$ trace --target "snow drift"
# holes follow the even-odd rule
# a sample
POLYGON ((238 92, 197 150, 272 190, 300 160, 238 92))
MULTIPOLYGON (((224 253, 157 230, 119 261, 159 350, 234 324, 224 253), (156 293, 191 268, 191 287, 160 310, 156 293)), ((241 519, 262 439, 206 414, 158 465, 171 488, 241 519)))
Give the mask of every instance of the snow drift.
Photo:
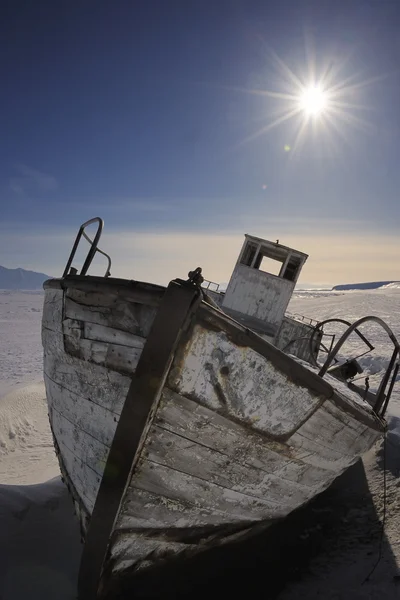
POLYGON ((344 291, 345 290, 364 290, 377 289, 391 286, 400 287, 400 281, 380 281, 378 282, 369 282, 349 284, 341 284, 333 287, 332 290, 344 291))

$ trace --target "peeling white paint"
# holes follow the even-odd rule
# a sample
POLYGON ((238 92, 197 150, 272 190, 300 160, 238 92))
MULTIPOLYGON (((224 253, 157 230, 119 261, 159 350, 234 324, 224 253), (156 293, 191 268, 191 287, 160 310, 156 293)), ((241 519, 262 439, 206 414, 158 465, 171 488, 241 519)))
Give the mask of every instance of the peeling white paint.
POLYGON ((208 330, 197 324, 186 347, 186 359, 178 377, 170 380, 172 388, 184 395, 198 398, 201 403, 215 409, 226 410, 228 414, 254 424, 254 428, 270 435, 286 435, 316 409, 323 399, 315 395, 305 388, 300 387, 288 378, 263 357, 249 347, 239 347, 229 340, 224 332, 217 332, 208 330), (230 371, 227 375, 221 374, 221 369, 230 371))

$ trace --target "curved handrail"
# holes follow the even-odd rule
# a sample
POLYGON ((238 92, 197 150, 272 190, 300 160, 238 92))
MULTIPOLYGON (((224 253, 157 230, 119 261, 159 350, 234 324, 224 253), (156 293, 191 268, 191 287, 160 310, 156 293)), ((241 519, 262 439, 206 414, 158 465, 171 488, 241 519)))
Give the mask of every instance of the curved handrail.
MULTIPOLYGON (((108 262, 107 269, 105 275, 105 277, 109 277, 111 274, 111 259, 109 255, 97 247, 96 248, 96 252, 105 256, 108 262)), ((87 241, 91 244, 93 243, 89 236, 84 232, 83 231, 83 235, 87 241)))
MULTIPOLYGON (((400 349, 400 345, 391 329, 380 317, 372 316, 365 316, 351 324, 338 341, 328 356, 322 368, 320 369, 319 374, 322 378, 324 376, 336 355, 352 332, 356 330, 362 324, 368 321, 374 321, 384 328, 398 353, 400 349)), ((358 332, 365 340, 364 336, 358 332)), ((370 345, 369 341, 367 345, 370 345)))
POLYGON ((96 217, 87 221, 81 225, 77 235, 72 249, 63 274, 63 278, 68 275, 77 249, 82 236, 91 244, 90 248, 80 273, 80 275, 86 275, 89 268, 96 253, 98 252, 106 257, 108 261, 107 271, 106 269, 105 277, 110 276, 111 258, 104 252, 97 247, 97 245, 101 236, 104 223, 100 217, 96 217), (88 225, 98 222, 98 227, 94 239, 91 240, 84 230, 88 225))
MULTIPOLYGON (((326 324, 334 322, 338 322, 346 325, 351 328, 352 324, 348 321, 342 318, 334 317, 336 318, 331 318, 318 322, 313 331, 309 339, 309 347, 311 356, 314 361, 315 366, 319 367, 317 360, 313 353, 314 353, 313 346, 315 334, 326 324)), ((355 331, 362 341, 368 346, 370 350, 374 350, 374 347, 364 335, 356 327, 352 330, 355 331)), ((333 351, 331 348, 331 352, 333 351)), ((329 358, 329 351, 328 356, 329 358)))
POLYGON ((391 328, 379 317, 370 315, 362 318, 353 323, 343 334, 329 354, 324 364, 318 374, 323 378, 335 357, 338 352, 352 332, 356 331, 359 326, 368 321, 372 321, 380 325, 387 333, 394 346, 394 350, 391 358, 378 390, 377 397, 373 410, 377 414, 382 417, 386 410, 399 368, 396 363, 400 350, 400 345, 391 328), (392 379, 387 396, 385 396, 385 391, 391 374, 393 370, 392 379))

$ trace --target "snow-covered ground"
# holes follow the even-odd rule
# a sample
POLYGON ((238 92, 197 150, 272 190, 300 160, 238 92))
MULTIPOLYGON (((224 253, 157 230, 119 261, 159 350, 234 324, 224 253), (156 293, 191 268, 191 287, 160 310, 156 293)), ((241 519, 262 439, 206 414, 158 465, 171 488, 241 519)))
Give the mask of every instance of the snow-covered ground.
POLYGON ((20 292, 0 290, 0 397, 10 390, 25 383, 29 383, 42 380, 42 355, 40 333, 40 326, 44 292, 20 292))
MULTIPOLYGON (((76 580, 81 550, 77 523, 73 515, 72 504, 60 479, 49 428, 42 376, 42 351, 40 337, 40 324, 43 293, 0 291, 0 558, 0 600, 41 599, 73 600, 76 594, 76 580)), ((340 514, 340 525, 326 534, 327 540, 309 564, 301 580, 288 584, 280 596, 281 600, 313 599, 320 598, 343 600, 370 598, 388 599, 398 597, 399 593, 395 579, 400 553, 398 542, 400 500, 398 493, 400 482, 400 380, 394 392, 390 410, 397 417, 390 418, 387 445, 387 519, 383 558, 369 582, 360 585, 374 563, 378 550, 379 520, 383 507, 382 447, 376 448, 365 457, 361 476, 353 477, 351 484, 337 493, 331 504, 321 510, 340 514)), ((386 320, 400 339, 400 289, 391 286, 381 290, 349 292, 307 291, 295 292, 288 310, 317 320, 338 317, 351 321, 368 314, 374 314, 386 320)), ((362 328, 376 348, 373 354, 362 357, 360 361, 373 384, 389 359, 392 349, 383 331, 375 324, 362 328)), ((345 348, 355 357, 366 349, 354 335, 345 348)), ((320 527, 318 516, 314 529, 320 527)))
MULTIPOLYGON (((321 499, 321 506, 304 510, 304 522, 311 523, 310 530, 303 535, 313 537, 319 529, 323 531, 323 539, 319 544, 319 550, 296 581, 290 583, 279 596, 279 600, 361 600, 366 599, 389 600, 400 597, 399 579, 400 553, 399 535, 400 523, 400 375, 389 407, 386 453, 382 442, 368 453, 360 464, 348 471, 321 499), (386 506, 386 519, 382 545, 382 557, 372 575, 366 580, 378 559, 385 502, 386 506), (386 503, 384 488, 384 454, 386 454, 386 503), (312 518, 313 509, 317 515, 312 518)), ((290 312, 303 314, 318 320, 339 317, 352 322, 365 315, 373 315, 383 318, 400 341, 400 286, 393 284, 377 290, 344 292, 299 292, 294 294, 289 306, 290 312)), ((393 347, 387 339, 386 333, 376 324, 370 323, 360 329, 376 347, 374 351, 358 360, 373 383, 378 381, 391 355, 393 347)), ((360 354, 366 349, 354 333, 344 348, 353 356, 360 354)))
POLYGON ((42 292, 16 292, 0 291, 0 572, 0 600, 73 600, 76 596, 76 581, 81 551, 79 528, 73 513, 72 503, 61 480, 48 421, 44 384, 42 380, 42 351, 40 335, 40 323, 44 296, 42 292))
MULTIPOLYGON (((288 308, 289 313, 302 315, 320 321, 327 319, 338 318, 344 319, 352 323, 362 317, 372 315, 382 318, 389 326, 400 341, 400 286, 393 284, 380 289, 367 291, 333 292, 300 291, 294 293, 288 308)), ((392 354, 393 347, 386 333, 379 324, 372 322, 367 322, 360 327, 360 331, 373 345, 375 349, 357 360, 365 371, 359 378, 363 381, 368 374, 372 391, 377 386, 392 354)), ((348 357, 356 357, 368 350, 357 334, 353 333, 341 350, 340 355, 348 357)), ((395 387, 390 405, 391 413, 400 416, 400 375, 398 375, 399 384, 395 387)), ((332 324, 323 329, 328 333, 336 333, 336 342, 346 329, 346 325, 332 324)), ((325 359, 322 352, 319 360, 325 359)))

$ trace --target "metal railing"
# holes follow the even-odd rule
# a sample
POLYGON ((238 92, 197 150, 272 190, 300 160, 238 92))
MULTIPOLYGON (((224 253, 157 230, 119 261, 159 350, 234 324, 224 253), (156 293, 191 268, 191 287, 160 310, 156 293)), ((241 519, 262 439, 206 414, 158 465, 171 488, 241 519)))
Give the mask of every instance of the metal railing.
POLYGON ((97 247, 98 243, 100 239, 104 223, 102 219, 98 217, 96 217, 89 220, 81 225, 77 235, 72 249, 63 274, 63 279, 68 275, 74 275, 78 274, 78 270, 71 266, 81 239, 83 236, 90 244, 90 248, 87 255, 79 275, 86 275, 96 253, 97 252, 105 256, 108 262, 106 272, 104 277, 109 277, 111 274, 110 270, 111 268, 111 257, 97 247), (97 231, 93 240, 91 240, 84 230, 85 228, 94 223, 98 223, 97 231))
MULTIPOLYGON (((326 324, 335 322, 343 324, 347 326, 347 327, 351 327, 351 323, 345 319, 337 318, 333 318, 318 322, 314 328, 309 340, 311 356, 315 367, 321 368, 317 361, 317 356, 313 353, 314 343, 314 339, 316 334, 321 331, 324 339, 324 337, 331 338, 329 349, 321 342, 321 346, 325 352, 329 355, 332 351, 335 339, 336 339, 336 334, 329 334, 324 331, 323 328, 326 324)), ((374 347, 364 335, 356 328, 353 330, 368 347, 368 350, 360 356, 375 349, 374 347)), ((334 357, 335 362, 338 362, 336 358, 334 357)))
POLYGON ((211 291, 218 292, 220 285, 221 284, 204 279, 204 280, 201 285, 202 289, 203 288, 211 291), (215 289, 214 289, 209 286, 216 286, 215 289))
POLYGON ((359 326, 369 321, 377 323, 385 330, 393 344, 394 348, 389 364, 379 386, 373 410, 379 417, 383 417, 386 411, 390 398, 398 373, 400 365, 397 361, 400 353, 400 344, 390 328, 381 318, 374 316, 367 316, 358 320, 354 323, 350 325, 337 342, 329 354, 324 364, 318 373, 322 377, 326 374, 336 355, 350 335, 355 332, 373 349, 372 345, 358 330, 359 326), (389 388, 387 394, 386 389, 389 383, 389 388))
POLYGON ((297 321, 302 322, 303 322, 309 325, 318 324, 318 320, 296 313, 291 313, 287 312, 285 316, 287 316, 297 321))

